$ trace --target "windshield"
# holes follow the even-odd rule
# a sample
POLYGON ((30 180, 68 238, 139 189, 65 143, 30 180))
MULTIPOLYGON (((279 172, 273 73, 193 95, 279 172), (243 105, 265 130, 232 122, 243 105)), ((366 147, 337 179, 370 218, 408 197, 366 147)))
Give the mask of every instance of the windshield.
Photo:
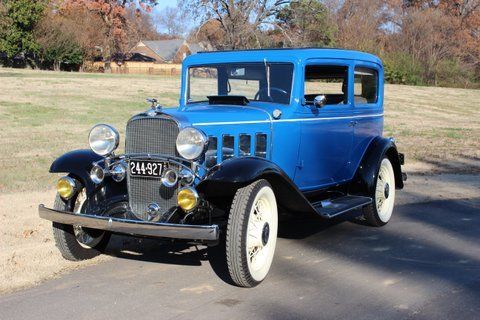
POLYGON ((212 64, 190 67, 188 71, 188 79, 187 102, 192 103, 209 101, 208 96, 243 96, 252 101, 256 101, 271 102, 283 104, 289 104, 291 95, 293 72, 293 64, 289 63, 261 63, 236 63, 212 64))

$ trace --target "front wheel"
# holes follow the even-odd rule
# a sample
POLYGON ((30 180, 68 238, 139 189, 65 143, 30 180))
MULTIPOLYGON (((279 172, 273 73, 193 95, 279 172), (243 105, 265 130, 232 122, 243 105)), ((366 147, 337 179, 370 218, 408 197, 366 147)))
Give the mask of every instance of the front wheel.
POLYGON ((272 262, 276 245, 277 232, 278 228, 278 213, 275 195, 270 184, 265 180, 259 180, 237 191, 233 200, 228 221, 226 237, 226 247, 227 263, 230 276, 234 283, 242 287, 252 287, 258 285, 267 275, 272 262))
POLYGON ((378 227, 382 226, 388 223, 392 215, 395 199, 395 176, 392 164, 389 159, 386 157, 382 159, 377 175, 375 188, 373 191, 373 203, 363 208, 363 216, 370 225, 378 227))
MULTIPOLYGON (((53 222, 53 233, 56 245, 64 258, 68 260, 75 261, 90 259, 102 253, 108 244, 111 234, 105 231, 83 228, 80 226, 74 226, 53 222)), ((54 209, 59 210, 80 213, 84 208, 86 200, 86 193, 84 188, 81 189, 73 200, 71 205, 63 201, 57 193, 57 195, 55 200, 54 209)))

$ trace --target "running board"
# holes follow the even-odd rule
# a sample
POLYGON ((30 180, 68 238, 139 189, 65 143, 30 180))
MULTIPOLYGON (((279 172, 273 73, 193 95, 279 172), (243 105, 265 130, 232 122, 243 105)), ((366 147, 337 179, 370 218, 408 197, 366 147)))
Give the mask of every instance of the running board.
POLYGON ((346 213, 355 209, 363 207, 372 203, 372 199, 368 197, 347 195, 339 198, 333 199, 329 199, 317 202, 312 204, 318 214, 323 217, 329 219, 336 217, 342 214, 346 213))

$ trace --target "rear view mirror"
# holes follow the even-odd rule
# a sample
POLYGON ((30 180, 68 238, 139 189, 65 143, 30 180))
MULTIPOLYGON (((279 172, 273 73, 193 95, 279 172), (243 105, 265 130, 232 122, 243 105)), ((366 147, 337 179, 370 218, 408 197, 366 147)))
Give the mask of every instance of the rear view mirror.
POLYGON ((327 100, 325 95, 319 95, 314 98, 313 105, 317 108, 321 108, 326 105, 327 100))
POLYGON ((232 68, 230 71, 230 76, 233 77, 240 77, 245 76, 245 68, 232 68))

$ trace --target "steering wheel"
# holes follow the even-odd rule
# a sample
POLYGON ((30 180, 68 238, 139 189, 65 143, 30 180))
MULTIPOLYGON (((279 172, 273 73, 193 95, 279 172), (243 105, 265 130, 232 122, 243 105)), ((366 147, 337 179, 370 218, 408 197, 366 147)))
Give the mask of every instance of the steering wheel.
MULTIPOLYGON (((287 91, 276 87, 272 87, 271 86, 270 91, 275 91, 279 93, 284 95, 286 99, 287 97, 288 99, 288 95, 289 95, 287 91)), ((254 100, 258 100, 259 97, 261 93, 268 90, 268 88, 262 88, 255 94, 254 99, 254 100)), ((272 97, 270 96, 268 96, 270 102, 274 102, 272 97)))

